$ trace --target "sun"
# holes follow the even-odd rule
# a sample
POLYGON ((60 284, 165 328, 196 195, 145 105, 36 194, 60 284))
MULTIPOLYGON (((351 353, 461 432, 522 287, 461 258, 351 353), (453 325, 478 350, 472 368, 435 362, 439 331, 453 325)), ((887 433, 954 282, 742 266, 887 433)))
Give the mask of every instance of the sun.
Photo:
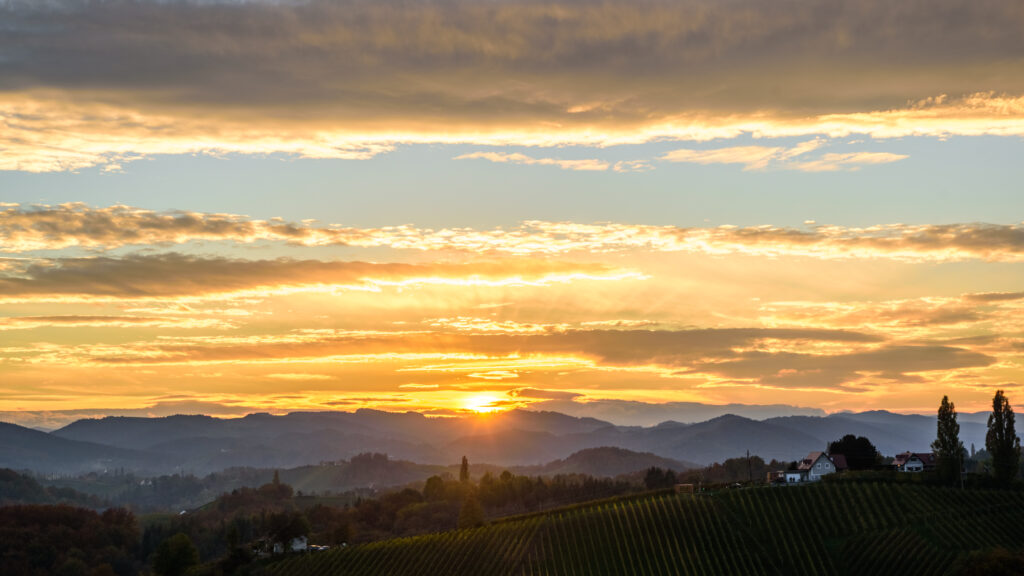
POLYGON ((463 399, 463 407, 468 410, 479 413, 492 413, 500 411, 503 409, 500 403, 503 399, 495 395, 487 394, 477 394, 463 399))

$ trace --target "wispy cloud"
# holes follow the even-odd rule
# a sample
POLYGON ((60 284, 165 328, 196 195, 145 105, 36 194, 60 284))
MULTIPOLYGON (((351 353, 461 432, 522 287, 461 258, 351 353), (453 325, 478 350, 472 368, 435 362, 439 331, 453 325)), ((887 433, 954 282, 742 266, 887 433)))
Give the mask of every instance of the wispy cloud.
MULTIPOLYGON (((128 245, 170 245, 203 240, 241 243, 280 242, 304 246, 343 245, 357 247, 385 247, 403 250, 434 251, 447 250, 481 254, 554 255, 576 252, 609 252, 633 250, 776 256, 800 256, 826 259, 883 258, 905 261, 936 262, 972 260, 999 261, 1024 261, 1024 226, 1011 224, 962 223, 958 224, 884 224, 866 227, 851 227, 811 224, 801 228, 769 226, 696 228, 612 223, 588 224, 569 222, 528 221, 513 229, 423 228, 408 225, 373 228, 355 228, 251 219, 235 215, 175 212, 162 213, 122 206, 94 208, 76 204, 53 207, 10 207, 0 212, 0 251, 9 253, 77 247, 110 249, 128 245)), ((35 261, 30 259, 0 259, 0 270, 18 274, 35 261)))
POLYGON ((497 163, 508 163, 526 165, 554 166, 565 170, 582 171, 605 171, 610 167, 609 163, 601 160, 591 159, 568 160, 552 158, 535 158, 519 153, 485 152, 475 152, 454 157, 458 160, 482 159, 497 163))
POLYGON ((703 164, 743 164, 746 169, 762 169, 781 156, 785 149, 780 147, 748 146, 742 146, 705 150, 679 149, 666 154, 660 159, 671 162, 681 162, 703 164))
POLYGON ((801 171, 812 172, 847 170, 856 170, 864 166, 891 163, 906 159, 908 155, 883 152, 858 152, 854 153, 832 153, 824 154, 821 158, 794 163, 793 168, 801 171))
POLYGON ((817 138, 789 147, 743 146, 696 150, 697 149, 678 149, 667 153, 660 158, 664 161, 703 164, 742 164, 745 170, 779 169, 812 172, 847 170, 856 170, 863 166, 890 163, 909 158, 905 155, 883 152, 861 152, 827 153, 815 158, 808 159, 807 155, 825 145, 824 140, 817 138))

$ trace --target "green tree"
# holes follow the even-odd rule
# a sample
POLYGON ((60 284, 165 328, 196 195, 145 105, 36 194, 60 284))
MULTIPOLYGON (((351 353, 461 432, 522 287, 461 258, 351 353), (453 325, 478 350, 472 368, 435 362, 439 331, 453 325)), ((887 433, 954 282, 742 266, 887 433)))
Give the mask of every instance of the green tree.
POLYGON ((476 495, 471 492, 466 497, 463 502, 459 513, 458 522, 458 528, 462 529, 482 526, 485 522, 484 511, 476 495))
POLYGON ((444 499, 446 491, 444 481, 440 476, 435 475, 427 478, 423 492, 424 499, 429 502, 439 501, 444 499))
POLYGON ((986 436, 986 450, 991 454, 993 472, 997 480, 1004 484, 1008 483, 1016 477, 1019 471, 1020 453, 1020 441, 1015 432, 1015 416, 1008 400, 1002 390, 998 390, 993 399, 993 410, 988 419, 988 430, 986 436))
POLYGON ((199 564, 199 553, 189 536, 183 533, 178 533, 163 541, 157 548, 153 562, 153 568, 156 574, 163 576, 181 576, 191 567, 199 564))
POLYGON ((311 528, 309 521, 301 511, 286 511, 274 514, 270 517, 269 526, 270 536, 273 542, 281 543, 285 551, 288 551, 292 540, 309 535, 311 528))
POLYGON ((470 477, 469 474, 469 466, 467 457, 463 455, 462 459, 459 478, 461 482, 465 483, 469 482, 470 477))
POLYGON ((644 483, 646 488, 650 490, 670 488, 676 484, 677 480, 675 473, 671 469, 666 470, 656 467, 650 467, 645 474, 644 483))
POLYGON ((937 413, 937 438, 931 445, 931 449, 935 452, 937 471, 941 480, 945 483, 951 484, 957 482, 960 478, 962 459, 964 448, 963 444, 959 439, 959 426, 954 404, 948 400, 948 396, 944 396, 937 413))
POLYGON ((854 470, 870 469, 881 461, 881 457, 876 448, 867 437, 858 437, 848 433, 839 440, 830 443, 828 447, 828 455, 844 454, 849 469, 854 470))

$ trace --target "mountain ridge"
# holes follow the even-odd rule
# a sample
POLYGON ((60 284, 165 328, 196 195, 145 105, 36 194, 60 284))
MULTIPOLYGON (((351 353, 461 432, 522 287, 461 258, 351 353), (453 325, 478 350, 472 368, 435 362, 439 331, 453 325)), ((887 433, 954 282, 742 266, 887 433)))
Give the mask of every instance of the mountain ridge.
MULTIPOLYGON (((884 455, 892 455, 907 450, 927 450, 935 434, 935 418, 879 411, 837 413, 825 416, 791 415, 758 420, 728 413, 691 424, 668 420, 646 427, 617 425, 595 418, 573 416, 551 411, 512 410, 504 413, 448 418, 427 416, 413 412, 388 412, 364 409, 353 412, 295 412, 284 415, 252 414, 239 418, 218 418, 209 416, 119 417, 79 420, 49 434, 11 424, 0 430, 1 466, 57 473, 74 473, 118 465, 143 474, 186 472, 205 474, 230 467, 283 468, 341 460, 366 452, 385 453, 394 458, 425 464, 448 464, 466 456, 473 462, 487 462, 502 466, 537 466, 591 448, 616 447, 698 465, 706 465, 750 452, 766 459, 795 460, 814 450, 824 450, 829 442, 848 434, 869 437, 884 455), (19 444, 13 428, 19 428, 34 441, 19 444), (60 442, 85 442, 78 457, 71 446, 60 442), (68 455, 65 467, 54 454, 68 455)), ((961 438, 966 445, 984 445, 984 424, 968 421, 961 424, 961 438)))

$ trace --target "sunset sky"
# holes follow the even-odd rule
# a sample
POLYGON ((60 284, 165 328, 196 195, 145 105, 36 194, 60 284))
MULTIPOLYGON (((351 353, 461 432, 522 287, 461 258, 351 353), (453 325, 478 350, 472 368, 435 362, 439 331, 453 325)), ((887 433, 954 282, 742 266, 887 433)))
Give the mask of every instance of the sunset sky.
POLYGON ((790 405, 824 409, 934 413, 944 393, 963 411, 985 411, 996 388, 1024 402, 1024 3, 969 0, 602 1, 456 0, 217 0, 108 2, 0 0, 0 420, 50 427, 87 415, 381 409, 447 414, 513 407, 554 408, 606 399, 790 405))

